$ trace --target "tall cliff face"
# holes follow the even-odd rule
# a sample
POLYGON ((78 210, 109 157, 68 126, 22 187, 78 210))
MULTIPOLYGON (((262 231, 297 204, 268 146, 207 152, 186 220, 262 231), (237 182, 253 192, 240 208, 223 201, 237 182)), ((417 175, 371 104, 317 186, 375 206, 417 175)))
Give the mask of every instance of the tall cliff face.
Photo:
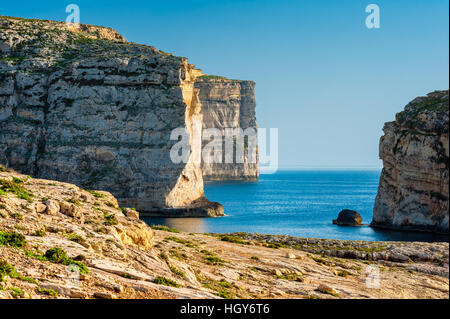
POLYGON ((372 225, 376 226, 409 230, 407 229, 443 232, 449 232, 449 99, 448 91, 434 91, 425 97, 418 97, 408 104, 403 111, 396 115, 396 121, 386 123, 383 130, 385 134, 380 141, 380 157, 383 161, 383 168, 374 208, 372 225))
MULTIPOLYGON (((255 82, 249 81, 229 80, 221 77, 213 76, 199 76, 195 83, 195 87, 199 89, 199 98, 202 104, 203 128, 218 128, 221 132, 222 136, 225 136, 225 129, 230 128, 240 128, 243 130, 251 128, 257 129, 256 115, 255 112, 256 105, 255 94, 255 82)), ((208 163, 204 161, 202 163, 203 179, 208 180, 257 180, 259 177, 259 166, 257 148, 256 153, 255 160, 251 160, 247 149, 244 153, 244 162, 239 164, 235 157, 232 163, 226 163, 224 152, 222 155, 222 163, 208 163)), ((209 140, 204 140, 203 145, 209 144, 209 140)), ((223 141, 222 149, 225 150, 225 142, 223 141)))
MULTIPOLYGON (((176 127, 186 127, 192 140, 199 138, 193 126, 202 122, 201 105, 198 99, 198 91, 194 86, 196 72, 186 59, 167 54, 152 47, 127 42, 112 29, 82 25, 77 30, 59 22, 0 17, 0 163, 36 177, 52 179, 74 183, 85 188, 107 190, 114 194, 123 205, 135 207, 143 211, 210 205, 203 195, 203 181, 200 165, 193 162, 194 150, 187 163, 173 164, 168 153, 176 141, 170 141, 170 132, 176 127)), ((207 214, 220 212, 202 211, 207 214)))

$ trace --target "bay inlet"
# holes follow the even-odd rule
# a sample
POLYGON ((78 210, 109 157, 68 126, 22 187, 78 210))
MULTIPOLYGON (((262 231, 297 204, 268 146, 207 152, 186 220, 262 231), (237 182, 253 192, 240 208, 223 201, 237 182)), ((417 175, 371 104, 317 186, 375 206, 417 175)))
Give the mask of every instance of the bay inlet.
POLYGON ((205 184, 205 196, 211 200, 219 202, 225 207, 225 217, 213 218, 143 218, 149 225, 164 225, 188 232, 215 233, 247 232, 252 233, 289 235, 300 237, 306 237, 351 240, 382 241, 448 241, 448 236, 428 233, 395 231, 376 229, 368 226, 356 227, 346 227, 333 225, 332 221, 342 209, 352 209, 357 211, 361 214, 364 224, 369 224, 372 219, 372 213, 378 185, 380 170, 298 170, 296 171, 280 171, 275 174, 260 176, 260 180, 256 182, 241 182, 237 181, 223 182, 211 182, 205 184))

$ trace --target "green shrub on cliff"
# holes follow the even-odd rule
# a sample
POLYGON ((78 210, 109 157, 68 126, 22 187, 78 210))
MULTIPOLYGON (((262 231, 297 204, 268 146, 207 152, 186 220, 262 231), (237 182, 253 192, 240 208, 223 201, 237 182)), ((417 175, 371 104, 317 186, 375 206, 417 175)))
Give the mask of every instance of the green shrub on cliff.
POLYGON ((59 295, 58 292, 57 292, 52 289, 45 289, 40 287, 39 287, 38 286, 37 291, 40 293, 50 296, 57 297, 59 295))
POLYGON ((246 241, 242 240, 243 239, 237 236, 224 235, 220 237, 221 241, 232 242, 230 243, 246 244, 250 244, 246 241))
POLYGON ((443 113, 448 112, 448 100, 446 104, 445 101, 438 98, 433 99, 429 98, 419 102, 413 103, 412 101, 409 105, 410 107, 396 114, 396 121, 402 122, 406 120, 414 120, 421 112, 428 111, 433 111, 439 113, 443 113))
POLYGON ((218 257, 214 255, 212 256, 208 256, 204 257, 206 263, 212 265, 221 265, 226 262, 225 261, 218 257))
POLYGON ((194 243, 188 240, 186 240, 172 236, 173 237, 168 237, 164 239, 167 241, 172 241, 185 245, 186 247, 195 248, 198 246, 194 243))
POLYGON ((21 289, 16 287, 11 287, 7 290, 9 290, 14 298, 18 298, 24 295, 25 292, 21 289))
POLYGON ((202 284, 202 286, 208 289, 215 291, 217 296, 218 296, 225 299, 231 299, 235 297, 239 297, 237 293, 238 291, 234 285, 228 282, 224 279, 222 279, 219 281, 213 279, 208 277, 203 276, 198 273, 196 273, 196 277, 198 281, 202 284))
POLYGON ((180 233, 180 231, 176 229, 161 225, 154 225, 150 227, 155 230, 159 230, 169 232, 176 233, 180 233))
POLYGON ((66 235, 67 238, 72 241, 78 243, 82 245, 86 243, 86 239, 83 237, 75 233, 70 233, 66 235))
POLYGON ((227 78, 222 76, 212 75, 203 75, 198 77, 199 79, 210 80, 227 80, 227 78))
POLYGON ((13 178, 13 180, 12 181, 4 179, 0 179, 0 195, 6 195, 6 193, 11 193, 15 194, 18 198, 28 200, 26 201, 31 201, 32 194, 27 191, 22 185, 23 181, 17 178, 13 178))
POLYGON ((170 269, 172 273, 179 277, 185 278, 186 276, 184 272, 173 266, 169 265, 169 269, 170 269))
POLYGON ((9 62, 18 63, 24 60, 24 57, 18 56, 5 56, 7 57, 0 58, 0 61, 3 62, 9 62))
POLYGON ((3 282, 7 276, 12 277, 16 277, 17 273, 14 267, 7 262, 2 260, 0 260, 0 282, 3 282))
POLYGON ((181 253, 179 252, 175 249, 170 249, 169 252, 171 256, 172 257, 179 260, 184 260, 188 259, 188 257, 185 253, 181 253))
POLYGON ((265 246, 271 248, 277 249, 279 248, 288 247, 285 244, 276 242, 269 242, 271 243, 266 243, 265 246))
POLYGON ((75 271, 79 271, 80 273, 87 274, 89 273, 89 269, 86 265, 81 262, 73 260, 72 258, 68 257, 66 252, 62 249, 58 247, 53 247, 55 248, 48 249, 44 255, 45 259, 53 263, 62 264, 67 266, 71 265, 75 265, 79 269, 74 269, 75 271))
POLYGON ((135 279, 131 274, 127 273, 123 273, 119 275, 122 277, 128 279, 135 279))
POLYGON ((26 245, 26 241, 25 236, 19 233, 13 231, 11 232, 4 232, 0 231, 0 246, 22 247, 26 245))
POLYGON ((11 265, 7 262, 3 260, 0 260, 0 282, 4 281, 6 276, 24 281, 29 283, 36 284, 37 284, 37 281, 33 278, 20 275, 16 270, 15 267, 11 265))
POLYGON ((118 223, 116 216, 113 214, 104 214, 104 220, 105 218, 104 224, 107 225, 117 225, 118 223))
POLYGON ((42 237, 46 235, 46 233, 45 229, 38 229, 40 230, 36 230, 33 234, 33 236, 42 237))
POLYGON ((181 287, 181 285, 174 281, 165 277, 159 276, 155 278, 153 282, 157 284, 174 287, 178 287, 177 288, 181 287))
POLYGON ((87 191, 91 194, 96 198, 104 198, 105 196, 104 194, 94 191, 89 190, 87 191))
POLYGON ((53 263, 64 263, 68 258, 66 252, 62 249, 58 247, 54 247, 46 251, 45 255, 43 256, 47 258, 47 260, 53 263))

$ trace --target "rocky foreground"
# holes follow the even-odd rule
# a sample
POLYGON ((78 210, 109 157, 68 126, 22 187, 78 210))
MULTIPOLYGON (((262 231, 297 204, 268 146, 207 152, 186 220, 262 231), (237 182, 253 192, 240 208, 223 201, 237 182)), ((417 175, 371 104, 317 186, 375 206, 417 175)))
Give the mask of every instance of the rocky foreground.
POLYGON ((314 239, 239 233, 231 234, 204 234, 182 233, 166 227, 149 227, 140 220, 135 210, 119 208, 115 198, 107 192, 85 190, 71 184, 32 178, 0 167, 0 298, 276 298, 449 298, 449 243, 368 242, 314 239))

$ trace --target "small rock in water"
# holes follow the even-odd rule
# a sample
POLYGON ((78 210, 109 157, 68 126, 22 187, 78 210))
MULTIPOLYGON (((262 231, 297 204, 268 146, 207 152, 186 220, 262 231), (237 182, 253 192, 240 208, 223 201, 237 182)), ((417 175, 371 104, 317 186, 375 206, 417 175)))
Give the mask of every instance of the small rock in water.
POLYGON ((360 226, 362 222, 362 218, 358 212, 353 210, 345 209, 339 213, 337 220, 333 220, 333 224, 341 225, 346 226, 360 226))

